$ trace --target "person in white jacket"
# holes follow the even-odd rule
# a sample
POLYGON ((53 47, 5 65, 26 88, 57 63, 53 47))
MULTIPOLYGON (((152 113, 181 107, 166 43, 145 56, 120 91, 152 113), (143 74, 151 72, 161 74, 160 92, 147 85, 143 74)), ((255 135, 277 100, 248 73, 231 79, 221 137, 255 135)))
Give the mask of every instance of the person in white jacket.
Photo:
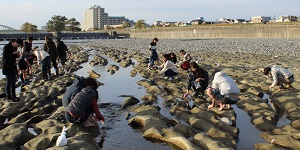
POLYGON ((218 109, 221 110, 225 107, 226 103, 228 106, 228 108, 230 108, 230 104, 235 104, 238 100, 238 98, 240 91, 233 79, 227 74, 225 72, 221 71, 217 72, 216 72, 214 77, 212 87, 210 88, 208 88, 207 92, 208 96, 212 99, 212 104, 208 106, 208 109, 213 108, 215 105, 215 103, 219 104, 220 108, 218 109))
POLYGON ((42 79, 44 80, 48 80, 47 71, 49 74, 49 78, 51 78, 51 72, 49 71, 51 67, 50 64, 50 56, 45 50, 41 49, 40 49, 37 47, 35 47, 33 52, 34 54, 37 58, 38 66, 41 62, 42 66, 42 79))
POLYGON ((174 76, 178 75, 178 71, 176 66, 175 65, 170 59, 170 55, 166 54, 164 54, 163 57, 163 64, 157 67, 159 69, 161 69, 160 74, 164 73, 165 77, 165 79, 173 80, 174 78, 174 76))

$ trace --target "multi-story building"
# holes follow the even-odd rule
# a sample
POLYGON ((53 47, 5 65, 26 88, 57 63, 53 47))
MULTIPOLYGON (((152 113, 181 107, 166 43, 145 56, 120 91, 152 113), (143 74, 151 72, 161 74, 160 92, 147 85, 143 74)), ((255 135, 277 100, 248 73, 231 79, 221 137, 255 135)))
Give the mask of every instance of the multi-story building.
POLYGON ((129 22, 129 19, 125 18, 125 16, 109 16, 106 12, 105 14, 105 9, 100 7, 100 6, 95 5, 85 11, 84 18, 82 23, 82 27, 81 27, 83 31, 89 31, 97 29, 104 29, 104 26, 115 25, 119 25, 124 23, 125 22, 129 22))
POLYGON ((251 18, 251 23, 265 23, 270 21, 271 19, 271 17, 259 16, 255 16, 251 18))

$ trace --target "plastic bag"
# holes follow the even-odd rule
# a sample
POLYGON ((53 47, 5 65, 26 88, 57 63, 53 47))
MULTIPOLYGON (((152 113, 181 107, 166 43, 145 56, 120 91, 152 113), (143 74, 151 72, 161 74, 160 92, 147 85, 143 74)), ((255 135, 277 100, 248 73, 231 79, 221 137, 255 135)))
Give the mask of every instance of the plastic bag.
POLYGON ((194 83, 196 89, 200 89, 201 87, 200 82, 196 81, 194 83))
POLYGON ((62 68, 63 67, 61 63, 59 61, 58 66, 58 68, 62 68))
POLYGON ((64 126, 62 130, 61 135, 57 138, 56 145, 57 146, 65 146, 67 143, 66 132, 68 128, 67 128, 64 126))

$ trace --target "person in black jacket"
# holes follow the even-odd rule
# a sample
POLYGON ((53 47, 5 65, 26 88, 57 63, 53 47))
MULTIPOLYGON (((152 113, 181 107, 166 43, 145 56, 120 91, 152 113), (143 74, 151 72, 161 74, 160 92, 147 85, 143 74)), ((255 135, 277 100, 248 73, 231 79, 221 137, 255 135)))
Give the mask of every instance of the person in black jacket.
POLYGON ((170 55, 170 59, 175 65, 177 62, 177 57, 174 52, 171 52, 170 55))
POLYGON ((59 58, 65 73, 67 73, 67 69, 65 64, 67 55, 66 54, 67 52, 70 56, 70 53, 67 48, 67 47, 63 41, 62 41, 58 38, 56 41, 57 45, 57 49, 59 58))
MULTIPOLYGON (((46 52, 50 54, 51 61, 56 71, 56 76, 59 77, 59 69, 57 65, 58 52, 57 51, 56 46, 52 39, 50 37, 46 36, 45 38, 44 49, 46 52)), ((48 71, 51 75, 51 69, 48 69, 48 71)))
POLYGON ((12 39, 10 43, 6 44, 3 49, 3 70, 2 68, 3 75, 7 76, 6 77, 6 95, 9 100, 19 100, 19 98, 17 96, 16 98, 15 85, 17 73, 16 62, 16 57, 17 59, 20 55, 20 53, 21 52, 17 51, 18 47, 23 46, 23 40, 21 39, 12 39))
POLYGON ((86 87, 85 78, 75 78, 75 79, 72 84, 73 85, 70 85, 66 91, 63 96, 62 101, 64 107, 67 107, 71 101, 75 96, 78 93, 85 87, 86 87))
POLYGON ((27 56, 27 59, 30 64, 30 65, 28 65, 26 69, 27 69, 27 72, 28 74, 32 74, 32 71, 31 66, 32 64, 33 66, 33 61, 35 57, 34 56, 32 52, 33 49, 32 48, 33 37, 28 37, 26 41, 24 43, 23 49, 22 53, 27 56))
POLYGON ((208 86, 209 78, 208 72, 205 70, 199 67, 199 66, 196 62, 192 61, 190 64, 190 70, 191 70, 189 74, 188 73, 187 86, 187 91, 184 96, 185 97, 187 97, 191 88, 195 91, 193 95, 191 96, 195 96, 197 97, 201 91, 202 96, 203 94, 204 96, 204 92, 208 86))

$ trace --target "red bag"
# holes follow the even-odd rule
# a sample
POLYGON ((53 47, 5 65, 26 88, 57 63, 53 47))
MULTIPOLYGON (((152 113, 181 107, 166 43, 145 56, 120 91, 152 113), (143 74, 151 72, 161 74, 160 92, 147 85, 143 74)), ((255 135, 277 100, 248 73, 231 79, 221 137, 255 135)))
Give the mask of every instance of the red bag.
POLYGON ((190 63, 187 61, 186 61, 181 64, 181 68, 184 70, 188 70, 190 63))

